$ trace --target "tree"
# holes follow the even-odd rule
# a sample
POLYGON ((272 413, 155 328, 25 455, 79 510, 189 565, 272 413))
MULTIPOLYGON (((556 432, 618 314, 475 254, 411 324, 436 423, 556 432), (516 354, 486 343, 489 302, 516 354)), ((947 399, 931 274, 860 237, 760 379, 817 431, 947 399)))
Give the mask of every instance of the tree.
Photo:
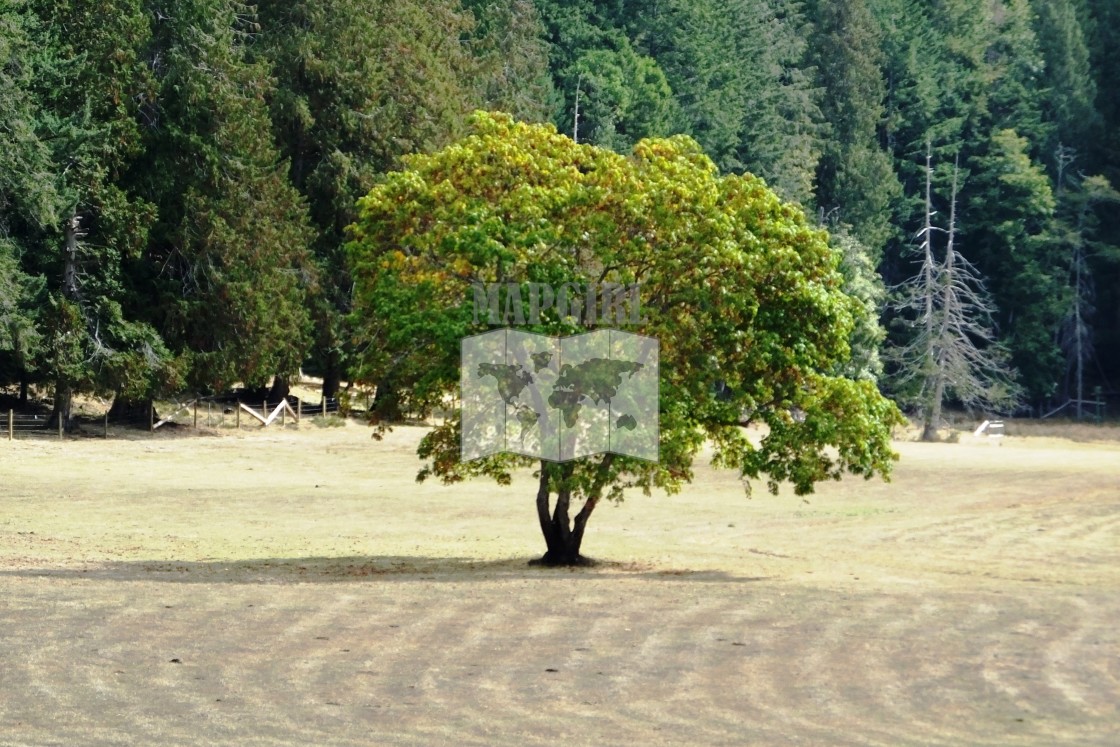
POLYGON ((39 357, 41 349, 41 336, 38 329, 36 301, 45 284, 42 278, 32 278, 23 273, 13 251, 13 243, 0 236, 0 383, 18 382, 20 386, 20 400, 27 401, 30 374, 33 368, 33 361, 39 357))
POLYGON ((29 6, 36 15, 26 27, 35 46, 33 81, 28 88, 37 110, 31 125, 40 147, 31 147, 27 128, 20 129, 25 167, 34 162, 35 170, 22 176, 31 194, 24 197, 20 231, 25 272, 47 280, 36 317, 42 346, 37 359, 38 373, 52 384, 55 408, 50 422, 70 422, 72 396, 81 390, 106 394, 122 389, 150 394, 174 377, 170 357, 157 331, 124 309, 124 265, 141 252, 154 218, 153 206, 132 190, 126 174, 142 149, 137 117, 139 105, 150 93, 150 76, 139 55, 148 38, 148 26, 139 0, 47 0, 29 6))
POLYGON ((654 4, 629 2, 617 22, 624 26, 639 51, 656 61, 663 71, 675 99, 679 121, 673 130, 689 133, 721 169, 729 171, 743 168, 735 153, 741 144, 745 123, 744 113, 754 108, 756 102, 749 101, 748 80, 757 68, 738 52, 741 45, 755 43, 736 23, 740 13, 729 14, 727 5, 706 0, 671 0, 654 4))
POLYGON ((1043 96, 1043 109, 1046 120, 1052 124, 1057 143, 1046 143, 1046 152, 1051 154, 1058 143, 1082 150, 1088 147, 1090 138, 1098 134, 1101 119, 1095 103, 1097 88, 1092 75, 1089 50, 1083 20, 1078 10, 1079 0, 1031 0, 1036 13, 1035 30, 1045 62, 1042 77, 1042 86, 1035 92, 1043 96))
POLYGON ((36 72, 28 27, 32 22, 31 14, 13 4, 0 9, 0 151, 6 155, 0 162, 0 385, 18 381, 25 401, 35 361, 39 358, 42 340, 37 318, 46 281, 40 276, 29 276, 24 272, 20 258, 29 247, 25 235, 30 227, 40 227, 48 221, 53 197, 50 180, 45 178, 50 166, 46 145, 39 138, 37 128, 42 115, 30 90, 36 72))
POLYGON ((848 378, 863 379, 878 382, 883 375, 883 364, 880 354, 880 350, 886 338, 886 331, 880 323, 879 318, 887 297, 886 287, 871 258, 872 252, 842 226, 831 228, 830 238, 840 257, 839 270, 844 280, 842 288, 843 292, 861 304, 863 308, 855 317, 849 341, 851 356, 839 369, 840 373, 848 378))
POLYGON ((944 403, 950 395, 966 406, 1008 410, 1016 404, 1019 392, 1007 363, 1007 353, 998 343, 991 322, 994 309, 976 269, 956 248, 957 225, 958 165, 953 166, 948 229, 940 229, 934 224, 932 147, 927 148, 924 223, 919 233, 919 272, 904 284, 897 308, 905 313, 913 334, 905 346, 890 351, 896 368, 896 387, 918 405, 923 421, 922 440, 936 441, 944 403), (933 237, 942 230, 947 235, 943 258, 938 258, 933 237))
POLYGON ((1061 254, 1052 250, 1050 233, 1055 206, 1049 180, 1042 167, 1029 157, 1029 142, 1012 130, 995 131, 985 151, 968 161, 972 171, 970 197, 964 212, 965 227, 962 232, 982 274, 991 280, 991 293, 999 311, 995 319, 1011 353, 1012 362, 1031 401, 1038 403, 1054 395, 1061 379, 1063 366, 1055 335, 1065 304, 1064 269, 1061 254))
POLYGON ((564 90, 572 91, 572 135, 581 141, 620 151, 626 150, 643 137, 662 136, 669 133, 674 114, 672 92, 662 71, 653 59, 637 54, 626 37, 616 36, 612 47, 585 51, 561 80, 564 90))
POLYGON ((1093 325, 1095 298, 1094 270, 1090 260, 1120 259, 1120 252, 1098 240, 1099 220, 1097 213, 1098 207, 1120 205, 1120 193, 1102 176, 1071 175, 1069 171, 1077 157, 1072 149, 1062 148, 1056 155, 1059 172, 1056 198, 1058 207, 1053 233, 1052 248, 1066 254, 1068 266, 1068 301, 1058 334, 1058 343, 1065 357, 1066 371, 1063 405, 1074 401, 1074 411, 1078 420, 1082 419, 1085 393, 1086 366, 1095 359, 1093 325))
POLYGON ((221 389, 239 382, 257 388, 296 372, 309 350, 310 325, 305 296, 318 280, 307 250, 311 239, 306 205, 288 178, 288 167, 273 143, 267 100, 273 86, 266 63, 250 60, 247 51, 259 30, 255 18, 234 0, 180 0, 172 14, 153 13, 152 41, 144 51, 156 77, 156 91, 141 112, 145 122, 145 155, 132 175, 135 185, 158 207, 159 217, 143 257, 131 265, 132 300, 187 365, 186 381, 199 390, 221 389))
POLYGON ((461 128, 466 115, 486 97, 524 102, 509 87, 526 82, 516 75, 531 75, 519 49, 506 49, 516 67, 505 80, 497 66, 501 40, 515 45, 527 32, 529 10, 519 2, 504 11, 488 8, 487 23, 493 34, 476 41, 487 64, 476 63, 460 40, 472 34, 471 18, 449 0, 394 0, 374 3, 350 0, 320 2, 267 0, 258 4, 262 31, 246 51, 258 64, 269 68, 277 83, 268 93, 273 130, 282 156, 290 162, 290 181, 307 201, 313 233, 311 248, 321 282, 310 288, 307 300, 315 334, 309 367, 324 377, 324 396, 333 398, 349 366, 344 319, 350 308, 350 282, 341 251, 344 228, 356 219, 355 202, 372 187, 377 174, 393 167, 401 154, 443 146, 461 128), (472 76, 483 91, 473 90, 472 76))
POLYGON ((742 134, 735 155, 738 164, 734 171, 745 170, 761 176, 783 198, 810 207, 814 204, 814 181, 824 135, 823 119, 807 61, 807 21, 801 13, 799 3, 788 0, 741 0, 730 5, 729 16, 734 22, 733 30, 738 43, 732 51, 734 60, 740 60, 747 106, 742 109, 742 134))
POLYGON ((553 112, 555 94, 549 72, 548 45, 544 38, 545 30, 536 4, 531 0, 512 0, 505 2, 490 0, 467 0, 463 3, 472 10, 476 23, 470 48, 477 68, 476 78, 483 106, 489 110, 504 111, 523 121, 548 121, 553 112))
POLYGON ((610 16, 610 9, 596 7, 596 3, 585 0, 577 3, 546 1, 539 4, 550 41, 554 87, 562 102, 555 112, 554 124, 577 140, 621 151, 627 150, 642 137, 667 135, 680 124, 671 87, 657 61, 636 49, 628 35, 610 16))
POLYGON ((821 2, 810 12, 814 23, 810 46, 818 81, 823 90, 821 110, 832 131, 824 141, 822 157, 818 165, 816 199, 821 212, 851 226, 851 232, 878 257, 891 232, 891 203, 900 196, 901 190, 889 156, 879 145, 879 133, 885 122, 886 89, 882 69, 884 62, 878 23, 864 0, 853 0, 845 3, 821 2))
MULTIPOLYGON (((487 328, 473 319, 471 282, 640 283, 644 321, 630 331, 660 339, 660 460, 654 463, 608 453, 564 463, 539 462, 536 504, 549 564, 579 564, 587 521, 601 499, 621 500, 626 489, 678 491, 692 477, 692 460, 706 441, 713 446, 715 465, 737 469, 746 480, 765 476, 771 492, 787 480, 798 494, 810 493, 815 482, 848 473, 886 476, 891 463, 890 430, 902 418, 869 380, 854 381, 832 373, 848 356, 847 339, 862 306, 842 293, 837 254, 797 207, 784 203, 755 176, 721 176, 693 140, 683 137, 639 141, 630 157, 572 141, 551 127, 516 123, 507 116, 478 113, 469 136, 432 155, 406 156, 403 170, 390 174, 362 200, 348 253, 356 284, 354 324, 363 346, 360 377, 372 383, 390 376, 406 408, 422 413, 458 391, 460 339, 487 328), (766 430, 756 439, 745 428, 754 424, 766 430)), ((508 485, 513 469, 533 463, 509 453, 467 462, 459 460, 461 423, 454 417, 425 436, 418 453, 426 462, 419 476, 452 482, 483 475, 508 485)), ((557 336, 580 332, 588 327, 586 316, 562 318, 550 310, 526 330, 557 336)))

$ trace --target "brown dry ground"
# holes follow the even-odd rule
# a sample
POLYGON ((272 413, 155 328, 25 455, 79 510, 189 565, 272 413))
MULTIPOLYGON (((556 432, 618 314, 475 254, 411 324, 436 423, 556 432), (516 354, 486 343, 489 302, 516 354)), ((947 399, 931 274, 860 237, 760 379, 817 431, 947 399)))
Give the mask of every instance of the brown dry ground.
POLYGON ((902 458, 892 484, 854 480, 825 485, 807 504, 789 494, 746 497, 735 475, 699 467, 696 483, 680 496, 635 497, 595 513, 585 550, 605 563, 577 571, 529 568, 525 560, 540 552, 528 475, 504 489, 481 482, 453 487, 414 483, 417 428, 401 428, 380 444, 363 429, 304 427, 208 437, 144 434, 118 440, 0 442, 0 745, 1115 745, 1120 739, 1120 444, 1009 436, 1001 447, 967 438, 956 444, 897 443, 902 458))

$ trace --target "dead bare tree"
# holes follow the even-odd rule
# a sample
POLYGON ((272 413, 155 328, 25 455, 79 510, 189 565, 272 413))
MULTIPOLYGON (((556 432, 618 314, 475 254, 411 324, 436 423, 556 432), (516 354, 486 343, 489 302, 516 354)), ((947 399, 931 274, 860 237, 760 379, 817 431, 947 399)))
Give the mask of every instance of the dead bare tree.
POLYGON ((1003 412, 1013 409, 1021 395, 1006 349, 998 342, 992 318, 995 310, 978 270, 958 249, 956 208, 960 165, 954 161, 948 229, 934 225, 932 186, 933 172, 931 146, 927 143, 924 223, 917 236, 921 253, 919 271, 897 289, 895 308, 913 331, 908 342, 889 351, 888 357, 895 365, 895 385, 901 392, 909 391, 922 416, 922 440, 936 440, 945 402, 951 397, 967 407, 1003 412), (943 256, 938 258, 934 238, 939 233, 946 237, 943 256))

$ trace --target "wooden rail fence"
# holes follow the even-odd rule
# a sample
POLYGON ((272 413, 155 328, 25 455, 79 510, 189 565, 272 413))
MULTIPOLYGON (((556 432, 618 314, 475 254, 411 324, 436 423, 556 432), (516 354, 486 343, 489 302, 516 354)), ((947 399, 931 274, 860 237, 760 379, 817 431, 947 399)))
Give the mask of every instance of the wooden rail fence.
MULTIPOLYGON (((289 417, 298 425, 306 413, 324 416, 341 414, 340 401, 336 398, 324 398, 305 409, 303 401, 293 396, 273 405, 264 400, 259 407, 253 407, 240 400, 225 401, 207 398, 198 398, 183 402, 166 403, 169 410, 157 420, 154 404, 139 423, 132 422, 153 432, 168 424, 192 425, 199 428, 200 412, 208 428, 214 421, 214 412, 217 408, 219 428, 225 423, 225 415, 235 415, 235 428, 240 428, 242 412, 262 427, 267 427, 279 421, 282 426, 287 424, 289 417)), ((47 428, 50 416, 46 414, 21 414, 12 409, 0 412, 0 425, 10 442, 17 436, 47 436, 65 438, 67 425, 59 421, 57 428, 47 428)), ((109 438, 108 406, 102 416, 81 417, 83 427, 88 427, 92 422, 102 426, 104 438, 109 438)))

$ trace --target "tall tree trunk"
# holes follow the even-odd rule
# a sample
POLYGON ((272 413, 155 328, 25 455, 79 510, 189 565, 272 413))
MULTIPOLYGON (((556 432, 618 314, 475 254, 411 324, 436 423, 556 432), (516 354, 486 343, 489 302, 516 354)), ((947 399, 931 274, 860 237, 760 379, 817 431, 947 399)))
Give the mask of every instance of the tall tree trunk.
POLYGON ((272 385, 266 397, 266 401, 271 405, 279 404, 282 400, 286 399, 290 392, 289 374, 278 374, 274 377, 272 385))
POLYGON ((71 431, 72 425, 71 421, 72 411, 73 389, 65 382, 59 380, 56 385, 53 411, 47 423, 47 429, 57 429, 60 418, 66 431, 71 431))
MULTIPOLYGON (((79 250, 79 239, 84 235, 81 229, 81 218, 75 210, 65 224, 64 233, 63 265, 61 280, 61 293, 68 300, 76 303, 80 301, 77 255, 79 250)), ((70 429, 72 402, 74 392, 71 380, 60 373, 55 380, 54 408, 48 422, 48 428, 57 428, 60 420, 66 430, 70 429)))
POLYGON ((925 419, 921 439, 925 441, 936 441, 942 407, 941 402, 944 392, 944 384, 936 349, 934 296, 936 291, 935 286, 935 268, 932 243, 933 238, 931 185, 932 177, 932 160, 931 142, 927 140, 925 179, 925 209, 922 233, 923 240, 922 285, 924 307, 923 311, 925 346, 922 364, 928 388, 931 375, 936 379, 931 396, 924 409, 925 419))
POLYGON ((341 380, 341 367, 339 364, 337 353, 331 352, 326 353, 325 368, 323 375, 322 396, 328 399, 336 398, 340 388, 341 380))
POLYGON ((925 441, 938 441, 938 428, 942 414, 942 401, 944 397, 945 382, 942 373, 938 372, 935 381, 931 405, 928 410, 921 438, 925 441))
POLYGON ((377 383, 375 394, 372 407, 374 414, 378 420, 386 422, 399 422, 404 418, 400 406, 400 402, 391 377, 388 376, 377 383))
POLYGON ((1074 332, 1076 376, 1076 419, 1080 422, 1083 416, 1082 410, 1084 395, 1083 389, 1084 377, 1083 365, 1084 361, 1083 344, 1083 336, 1084 332, 1081 303, 1083 290, 1081 272, 1082 266, 1081 247, 1077 246, 1075 257, 1075 268, 1076 274, 1074 300, 1075 298, 1074 318, 1075 328, 1074 332))

